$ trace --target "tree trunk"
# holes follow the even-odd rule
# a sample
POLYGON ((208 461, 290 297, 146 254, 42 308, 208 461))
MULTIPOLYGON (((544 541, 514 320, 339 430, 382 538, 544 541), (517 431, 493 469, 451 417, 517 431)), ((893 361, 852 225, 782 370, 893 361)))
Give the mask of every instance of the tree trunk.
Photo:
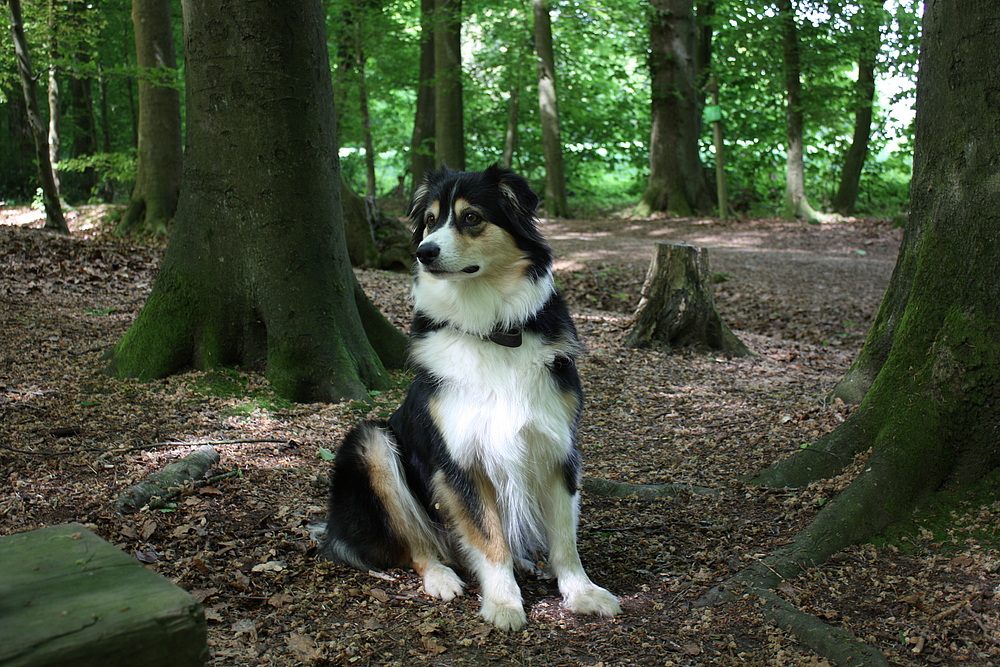
POLYGON ((637 215, 644 216, 664 210, 682 217, 710 209, 711 200, 699 155, 699 139, 701 131, 701 118, 698 106, 698 93, 695 86, 697 75, 695 67, 696 48, 693 0, 653 0, 650 9, 650 45, 651 105, 650 174, 646 189, 635 211, 637 215))
POLYGON ((420 65, 411 148, 411 193, 422 180, 424 176, 435 168, 435 89, 434 82, 435 70, 434 63, 435 43, 433 26, 434 0, 421 0, 420 65))
POLYGON ((863 41, 860 50, 858 61, 858 75, 855 93, 856 104, 854 133, 851 145, 846 156, 838 188, 832 202, 833 209, 838 213, 844 215, 853 215, 857 199, 861 174, 868 152, 873 111, 872 107, 875 93, 875 75, 876 59, 880 46, 880 26, 870 10, 866 10, 866 4, 862 3, 859 29, 863 41))
POLYGON ((504 167, 508 168, 512 167, 513 156, 518 142, 518 126, 519 106, 521 87, 518 82, 511 86, 510 95, 508 102, 508 119, 501 162, 504 167))
POLYGON ((812 208, 807 198, 805 190, 804 141, 804 120, 802 91, 801 87, 799 50, 793 0, 776 0, 782 29, 783 57, 786 94, 786 183, 783 214, 788 219, 804 219, 810 222, 820 222, 824 220, 824 216, 812 208))
POLYGON ((388 381, 382 365, 401 362, 406 338, 379 315, 358 286, 348 261, 341 207, 340 178, 333 97, 323 11, 318 0, 299 0, 282 4, 203 0, 184 3, 185 64, 188 116, 184 176, 175 225, 154 288, 139 317, 113 351, 110 372, 145 379, 163 377, 190 365, 201 369, 227 365, 264 366, 276 393, 295 402, 367 398, 366 388, 384 387, 388 381))
POLYGON ((173 82, 176 63, 169 0, 133 0, 132 12, 139 77, 139 108, 136 180, 129 204, 117 229, 120 234, 166 234, 177 208, 182 175, 182 147, 180 99, 178 88, 173 82))
POLYGON ((569 217, 570 213, 567 201, 558 109, 554 54, 548 0, 533 0, 535 45, 538 57, 538 85, 539 107, 542 130, 542 139, 546 173, 543 207, 549 215, 556 217, 569 217))
POLYGON ((359 107, 365 151, 366 181, 366 195, 373 198, 377 197, 377 189, 375 167, 375 153, 371 125, 371 121, 366 74, 366 64, 367 56, 363 47, 360 26, 355 18, 352 26, 354 37, 355 52, 354 57, 357 71, 359 96, 359 107))
POLYGON ((457 170, 465 170, 464 113, 462 75, 461 46, 462 0, 435 0, 434 40, 435 92, 434 110, 435 114, 435 167, 444 165, 457 170))
POLYGON ((49 111, 48 128, 48 144, 49 160, 52 167, 53 180, 57 191, 62 197, 62 189, 58 166, 61 154, 61 123, 60 90, 58 72, 56 62, 59 57, 59 46, 56 34, 54 3, 50 2, 48 7, 49 17, 49 56, 47 98, 49 111))
POLYGON ((869 366, 876 376, 856 413, 826 438, 841 443, 835 458, 808 447, 765 472, 757 481, 772 486, 802 485, 837 472, 853 459, 850 453, 870 452, 862 472, 787 546, 739 574, 722 589, 723 595, 741 585, 762 590, 819 563, 846 545, 868 539, 891 523, 908 517, 915 505, 943 487, 963 488, 1000 468, 997 427, 1000 422, 1000 348, 994 343, 1000 322, 1000 211, 996 210, 996 157, 1000 152, 1000 106, 995 103, 995 91, 1000 89, 1000 7, 991 0, 968 1, 932 0, 926 4, 916 104, 914 171, 911 189, 911 214, 893 278, 880 310, 881 331, 871 335, 887 345, 884 361, 869 366), (838 466, 814 466, 816 459, 839 458, 838 466))
POLYGON ((656 251, 649 267, 636 314, 636 323, 625 344, 637 347, 659 347, 667 349, 686 346, 704 347, 734 356, 744 356, 753 354, 732 332, 722 320, 715 306, 712 294, 712 280, 706 249, 689 245, 660 242, 656 244, 656 251))
POLYGON ((20 0, 8 0, 17 66, 22 85, 29 125, 31 127, 38 167, 39 178, 46 215, 45 229, 56 233, 69 234, 69 229, 64 217, 49 155, 49 147, 46 127, 41 115, 38 99, 36 79, 32 69, 31 61, 23 28, 20 0))

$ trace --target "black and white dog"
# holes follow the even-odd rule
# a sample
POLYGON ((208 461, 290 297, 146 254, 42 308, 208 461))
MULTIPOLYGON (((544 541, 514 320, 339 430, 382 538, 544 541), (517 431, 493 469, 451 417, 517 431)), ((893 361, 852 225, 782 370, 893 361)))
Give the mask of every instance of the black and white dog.
POLYGON ((582 567, 576 544, 581 459, 574 439, 581 408, 581 389, 575 359, 581 347, 564 302, 555 289, 551 269, 552 252, 536 227, 537 197, 522 176, 493 165, 483 172, 456 172, 446 169, 429 174, 414 196, 411 209, 418 263, 412 289, 415 308, 409 354, 415 377, 404 402, 387 421, 363 421, 347 435, 333 464, 327 522, 314 530, 320 556, 362 568, 412 567, 422 576, 425 593, 448 601, 463 592, 463 582, 448 565, 457 551, 482 585, 482 617, 502 629, 520 629, 527 622, 514 571, 531 554, 545 547, 565 605, 574 612, 612 616, 621 611, 616 597, 590 580, 582 567))

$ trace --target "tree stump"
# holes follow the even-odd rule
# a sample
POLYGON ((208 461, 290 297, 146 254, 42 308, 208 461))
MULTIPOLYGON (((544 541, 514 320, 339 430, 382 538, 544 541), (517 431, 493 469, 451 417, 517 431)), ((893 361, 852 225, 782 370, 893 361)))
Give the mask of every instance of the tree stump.
POLYGON ((206 619, 201 605, 188 593, 80 525, 73 522, 0 538, 0 666, 36 667, 66 665, 77 667, 137 666, 148 667, 185 667, 204 664, 208 655, 206 619))
POLYGON ((635 316, 635 326, 626 339, 626 344, 635 347, 660 347, 668 350, 686 346, 705 347, 732 356, 745 356, 754 354, 729 328, 722 320, 716 308, 712 294, 712 281, 706 249, 692 245, 661 242, 656 244, 656 251, 649 267, 635 316))

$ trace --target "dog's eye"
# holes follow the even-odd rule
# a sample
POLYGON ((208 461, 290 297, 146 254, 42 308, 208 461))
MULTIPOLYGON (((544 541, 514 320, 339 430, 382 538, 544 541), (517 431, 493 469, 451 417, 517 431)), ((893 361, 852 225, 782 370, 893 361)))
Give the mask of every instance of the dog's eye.
POLYGON ((464 214, 463 219, 464 223, 468 225, 473 225, 478 224, 481 220, 481 216, 476 213, 472 212, 468 212, 464 214))
POLYGON ((436 220, 434 214, 428 213, 425 218, 425 227, 431 227, 435 224, 436 220))

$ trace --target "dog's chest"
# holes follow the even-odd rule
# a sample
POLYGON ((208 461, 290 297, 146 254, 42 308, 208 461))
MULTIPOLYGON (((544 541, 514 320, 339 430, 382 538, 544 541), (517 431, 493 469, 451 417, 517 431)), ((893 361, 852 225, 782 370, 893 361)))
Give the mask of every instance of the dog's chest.
POLYGON ((415 343, 411 351, 415 362, 437 379, 437 388, 430 400, 430 412, 452 456, 463 468, 478 465, 486 467, 549 463, 563 460, 572 446, 572 432, 578 409, 578 396, 561 388, 550 370, 559 351, 553 345, 547 345, 535 334, 525 333, 521 347, 509 348, 447 328, 436 331, 415 343))

